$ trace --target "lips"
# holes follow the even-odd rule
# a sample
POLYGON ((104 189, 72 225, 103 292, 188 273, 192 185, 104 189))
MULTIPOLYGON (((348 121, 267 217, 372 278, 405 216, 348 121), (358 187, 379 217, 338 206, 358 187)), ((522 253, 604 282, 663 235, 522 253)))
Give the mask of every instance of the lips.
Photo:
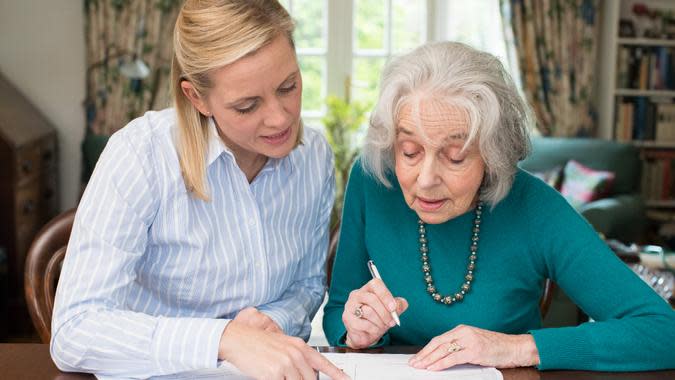
POLYGON ((260 137, 267 143, 273 145, 279 145, 283 144, 287 141, 291 134, 291 126, 283 131, 280 132, 276 134, 260 137))
POLYGON ((436 199, 417 197, 417 202, 419 207, 424 211, 435 211, 442 207, 445 203, 447 199, 436 199))

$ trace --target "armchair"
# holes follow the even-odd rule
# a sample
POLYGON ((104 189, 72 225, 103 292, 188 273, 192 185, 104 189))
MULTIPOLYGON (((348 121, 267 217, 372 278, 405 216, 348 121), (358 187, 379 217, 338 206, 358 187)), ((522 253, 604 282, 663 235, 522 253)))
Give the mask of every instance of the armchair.
POLYGON ((635 242, 641 238, 646 224, 646 216, 644 202, 639 192, 641 163, 638 149, 631 145, 608 140, 585 138, 561 138, 537 137, 532 140, 532 154, 518 165, 525 170, 532 172, 540 172, 564 166, 571 158, 592 169, 610 171, 616 176, 609 194, 605 197, 580 206, 577 210, 599 232, 608 238, 612 238, 625 242, 635 242))

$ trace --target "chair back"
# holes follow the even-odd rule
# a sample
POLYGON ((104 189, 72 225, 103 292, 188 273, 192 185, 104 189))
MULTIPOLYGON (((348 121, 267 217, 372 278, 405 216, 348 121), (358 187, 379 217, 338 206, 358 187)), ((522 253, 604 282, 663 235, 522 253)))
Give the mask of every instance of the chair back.
POLYGON ((59 215, 53 219, 39 231, 27 254, 25 268, 24 288, 27 305, 33 323, 43 343, 49 343, 51 334, 51 320, 57 283, 63 261, 66 253, 66 249, 72 228, 75 215, 75 209, 71 209, 59 215))

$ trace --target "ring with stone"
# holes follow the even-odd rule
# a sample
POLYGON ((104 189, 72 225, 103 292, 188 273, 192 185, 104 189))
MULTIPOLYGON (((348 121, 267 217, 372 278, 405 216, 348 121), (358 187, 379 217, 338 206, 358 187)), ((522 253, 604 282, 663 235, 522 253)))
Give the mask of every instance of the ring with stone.
POLYGON ((364 318, 364 314, 362 308, 363 305, 360 305, 356 307, 353 314, 358 318, 362 319, 364 318))
POLYGON ((465 348, 455 342, 451 342, 448 346, 448 350, 447 348, 448 353, 453 353, 461 351, 465 348))

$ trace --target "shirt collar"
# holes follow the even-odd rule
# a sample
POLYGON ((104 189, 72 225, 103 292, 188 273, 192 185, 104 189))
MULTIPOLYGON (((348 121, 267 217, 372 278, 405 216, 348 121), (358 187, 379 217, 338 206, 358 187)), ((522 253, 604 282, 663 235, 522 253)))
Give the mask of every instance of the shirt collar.
MULTIPOLYGON (((214 163, 223 153, 230 157, 232 163, 236 162, 234 156, 231 150, 227 147, 218 134, 213 117, 208 118, 208 150, 206 164, 207 167, 214 163)), ((295 148, 288 156, 281 158, 269 158, 267 162, 260 172, 275 170, 279 168, 283 171, 289 174, 292 172, 294 164, 293 163, 293 156, 295 156, 295 148)))

